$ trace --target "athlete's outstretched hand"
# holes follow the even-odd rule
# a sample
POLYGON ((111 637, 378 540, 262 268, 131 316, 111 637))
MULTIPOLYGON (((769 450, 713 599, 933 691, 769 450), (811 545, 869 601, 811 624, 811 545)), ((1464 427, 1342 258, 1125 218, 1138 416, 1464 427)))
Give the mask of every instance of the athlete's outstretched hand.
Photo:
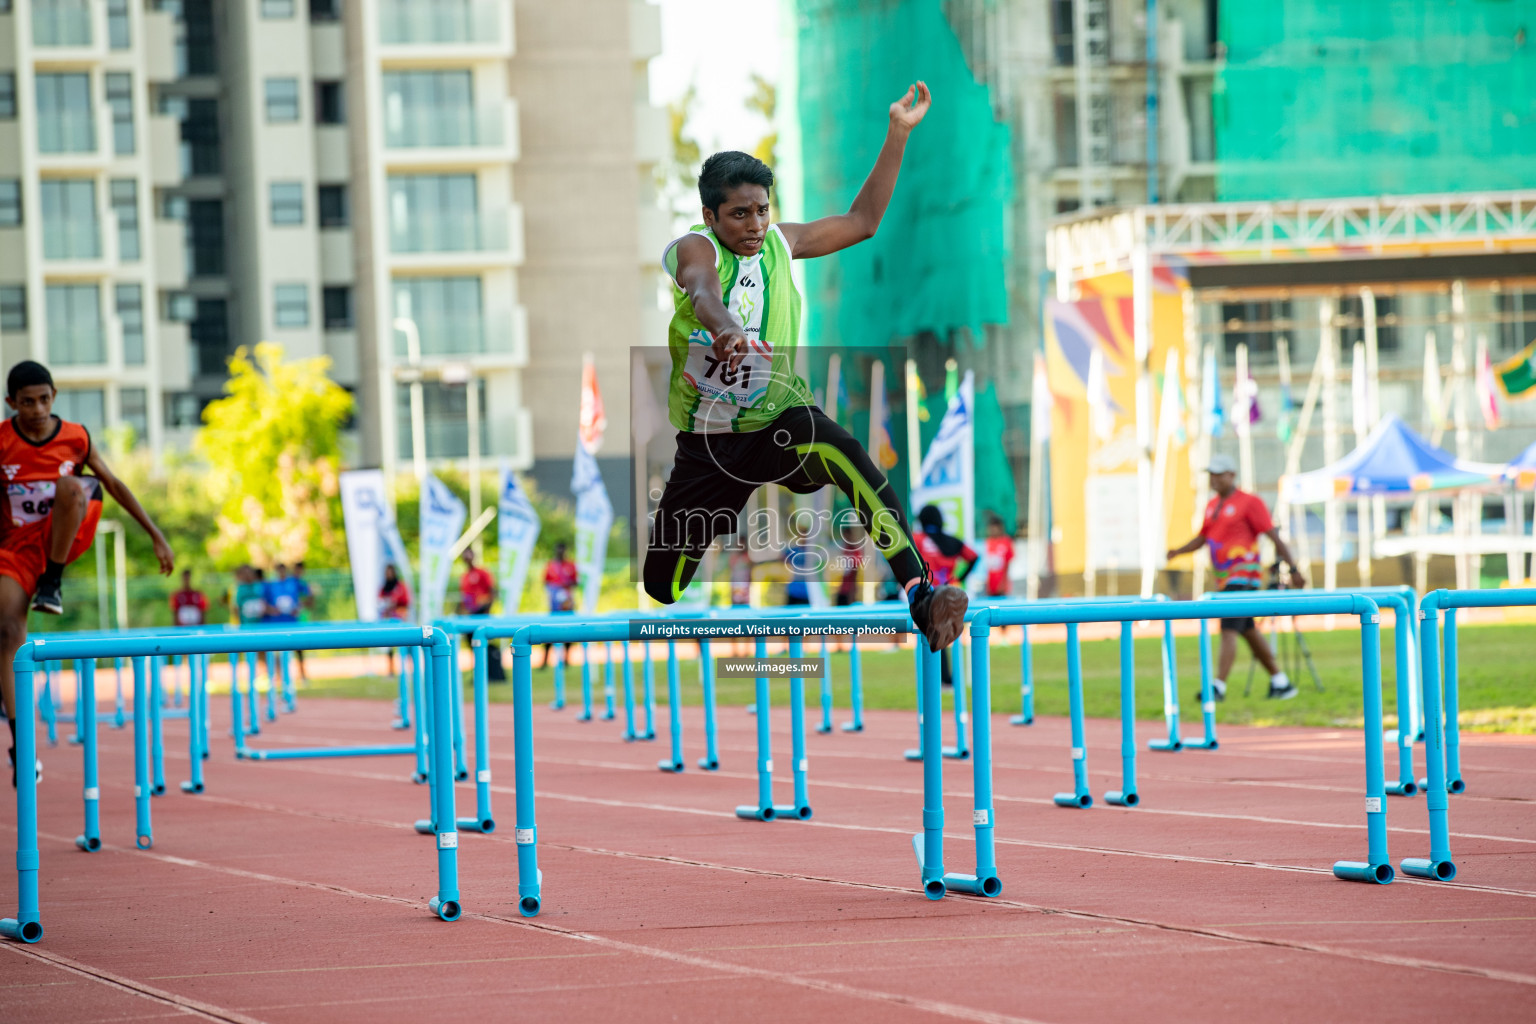
POLYGON ((162 575, 171 575, 174 569, 174 558, 172 550, 163 535, 159 535, 158 530, 153 542, 155 555, 158 561, 162 575))
POLYGON ((931 104, 931 96, 928 88, 924 82, 919 81, 910 87, 902 98, 891 105, 889 109, 891 127, 909 131, 923 120, 931 104))
POLYGON ((729 361, 729 368, 733 371, 737 370, 749 350, 748 341, 745 331, 739 326, 733 324, 726 329, 713 334, 712 350, 716 358, 729 361))

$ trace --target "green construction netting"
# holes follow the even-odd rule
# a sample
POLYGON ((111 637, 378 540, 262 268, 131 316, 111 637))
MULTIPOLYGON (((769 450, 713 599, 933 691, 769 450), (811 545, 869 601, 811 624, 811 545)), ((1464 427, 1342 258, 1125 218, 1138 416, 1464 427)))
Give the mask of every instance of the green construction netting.
POLYGON ((1218 199, 1241 200, 1529 188, 1536 151, 1536 37, 1536 6, 1526 0, 1358 0, 1292 0, 1269 4, 1221 4, 1220 33, 1227 59, 1216 80, 1215 115, 1218 199))
MULTIPOLYGON (((910 138, 897 189, 876 237, 841 254, 806 263, 806 339, 811 346, 876 347, 906 344, 921 333, 947 346, 958 335, 985 345, 984 325, 1008 322, 1009 215, 1014 187, 1009 125, 996 119, 987 87, 974 77, 941 4, 928 0, 796 0, 796 82, 803 185, 803 214, 808 220, 845 211, 862 185, 884 141, 888 107, 915 79, 925 80, 934 95, 934 109, 910 138)), ((977 381, 977 506, 998 511, 1012 526, 1017 512, 1013 476, 1001 446, 1004 415, 988 382, 977 381)), ((925 447, 943 414, 942 393, 936 396, 922 435, 925 447)), ((851 376, 846 385, 859 406, 869 383, 851 376)), ((813 384, 824 382, 824 360, 812 359, 813 384)), ((867 414, 856 417, 857 436, 865 438, 867 414)), ((905 428, 899 418, 892 426, 899 435, 905 428)), ((905 477, 905 464, 892 475, 905 477)))

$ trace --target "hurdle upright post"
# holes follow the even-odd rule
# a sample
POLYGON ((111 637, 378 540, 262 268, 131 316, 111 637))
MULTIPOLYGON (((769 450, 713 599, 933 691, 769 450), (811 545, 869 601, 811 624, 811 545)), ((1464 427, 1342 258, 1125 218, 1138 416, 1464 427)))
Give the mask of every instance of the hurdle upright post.
MULTIPOLYGON (((739 818, 772 821, 775 815, 775 809, 773 805, 771 738, 769 722, 769 687, 766 675, 758 675, 755 679, 755 696, 757 739, 758 805, 740 805, 735 809, 739 818)), ((767 655, 766 638, 757 636, 755 643, 755 656, 760 661, 765 660, 767 655)))
POLYGON ((966 694, 968 680, 967 657, 968 652, 963 643, 963 637, 956 640, 947 654, 952 654, 953 709, 956 729, 956 744, 954 748, 945 750, 945 755, 959 759, 967 759, 971 752, 967 741, 968 727, 967 699, 966 694))
POLYGON ((995 823, 993 802, 990 667, 990 610, 984 609, 971 618, 970 669, 974 718, 973 795, 973 823, 976 851, 976 874, 946 872, 942 879, 946 890, 990 897, 1000 895, 1002 886, 996 872, 993 830, 995 823))
POLYGON ((1427 775, 1424 782, 1430 837, 1429 858, 1403 858, 1399 864, 1403 872, 1412 876, 1442 881, 1452 881, 1458 872, 1449 845, 1448 818, 1448 789, 1446 775, 1444 726, 1441 704, 1441 661, 1439 624, 1440 602, 1446 593, 1442 590, 1425 595, 1420 604, 1419 635, 1420 656, 1419 661, 1427 775))
POLYGON ((276 652, 267 651, 265 660, 267 672, 268 687, 266 702, 266 720, 271 723, 277 719, 276 704, 279 686, 276 673, 277 657, 276 652))
POLYGON ((151 795, 156 796, 164 795, 165 791, 162 709, 162 692, 161 666, 163 658, 149 658, 149 710, 151 729, 151 795))
POLYGON ((115 704, 113 720, 113 729, 124 729, 127 722, 123 697, 122 658, 118 657, 114 659, 115 687, 115 704))
POLYGON ((461 915, 457 870, 458 831, 456 814, 452 748, 454 681, 460 674, 453 664, 453 645, 445 633, 430 627, 422 627, 433 640, 432 646, 426 650, 430 661, 425 681, 431 694, 432 765, 431 771, 438 864, 438 892, 428 904, 443 921, 454 921, 461 915))
POLYGON ((560 644, 552 652, 556 658, 553 669, 553 698, 549 706, 552 710, 559 711, 564 709, 565 705, 566 671, 566 645, 560 644))
POLYGON ((1020 686, 1021 708, 1020 714, 1010 718, 1010 724, 1018 726, 1027 726, 1033 723, 1034 715, 1033 659, 1029 635, 1029 625, 1022 625, 1021 630, 1020 656, 1021 660, 1021 682, 1020 686))
POLYGON ((622 641, 622 676, 624 696, 625 724, 623 739, 627 742, 633 742, 639 738, 635 729, 635 711, 633 671, 630 655, 630 644, 626 641, 622 641))
POLYGON ((583 709, 575 720, 585 722, 592 720, 592 685, 590 651, 588 642, 582 642, 582 691, 583 709))
POLYGON ((717 729, 715 671, 709 640, 700 640, 700 669, 705 725, 706 755, 697 762, 699 767, 707 771, 713 771, 719 769, 719 760, 717 744, 717 729))
POLYGON ((942 899, 946 891, 943 861, 943 757, 941 733, 942 708, 940 667, 938 659, 942 654, 931 649, 926 638, 917 634, 917 645, 920 655, 918 676, 922 703, 923 799, 923 833, 913 836, 913 845, 919 861, 921 882, 925 896, 931 900, 942 899))
POLYGON ((74 840, 77 847, 88 852, 98 851, 101 846, 99 823, 99 796, 98 731, 96 701, 94 659, 77 659, 75 663, 77 680, 76 702, 77 712, 77 730, 82 742, 83 766, 84 832, 74 840))
MULTIPOLYGON (((411 728, 411 711, 412 695, 411 684, 407 679, 406 652, 405 648, 396 650, 398 662, 397 689, 397 717, 392 727, 399 730, 411 728)), ((423 701, 416 700, 418 716, 420 714, 423 701)), ((420 691, 419 680, 417 680, 416 692, 420 691)))
MULTIPOLYGON (((1128 620, 1121 622, 1119 656, 1120 664, 1121 743, 1122 765, 1122 788, 1108 791, 1104 794, 1106 803, 1117 806, 1134 807, 1139 804, 1135 775, 1136 744, 1134 728, 1135 718, 1135 677, 1133 623, 1128 620)), ((1170 647, 1165 647, 1163 661, 1166 669, 1169 663, 1170 647)), ((1173 738, 1177 738, 1177 714, 1175 710, 1173 738)), ((1171 631, 1165 634, 1165 641, 1171 641, 1171 631)), ((1165 620, 1165 624, 1171 626, 1171 620, 1165 620)))
POLYGON ((458 821, 460 829, 471 828, 482 833, 494 833, 495 823, 491 809, 491 790, 492 773, 489 743, 489 715, 488 670, 491 643, 478 634, 471 637, 473 694, 475 713, 475 761, 476 817, 467 823, 465 818, 458 821))
POLYGON ((17 771, 17 837, 18 909, 16 917, 0 920, 0 935, 30 944, 38 942, 44 934, 40 919, 38 876, 40 859, 38 850, 36 761, 35 683, 36 663, 33 658, 34 645, 45 642, 39 639, 25 642, 18 651, 14 663, 14 679, 16 732, 14 740, 16 763, 26 769, 17 771))
POLYGON ((821 691, 820 695, 822 718, 817 728, 818 733, 831 733, 833 729, 833 694, 829 650, 826 636, 822 635, 820 642, 820 655, 822 659, 821 691))
POLYGON ((857 634, 850 640, 849 651, 850 679, 850 698, 851 720, 841 726, 844 732, 863 732, 863 701, 861 659, 857 634))
POLYGON ((451 739, 454 762, 454 781, 467 781, 469 776, 465 758, 465 739, 463 717, 464 694, 463 689, 463 674, 452 657, 450 657, 451 674, 451 739))
POLYGON ((1066 623, 1070 721, 1074 788, 1073 793, 1057 793, 1052 799, 1058 806, 1084 809, 1092 807, 1092 798, 1087 782, 1083 696, 1078 623, 1066 623))
POLYGON ((49 746, 57 746, 57 703, 53 696, 49 666, 46 662, 43 666, 43 684, 41 692, 38 698, 38 707, 39 713, 46 727, 49 746))
POLYGON ((1459 794, 1465 791, 1465 783, 1462 776, 1459 752, 1459 649, 1456 608, 1446 605, 1443 609, 1444 617, 1444 672, 1443 687, 1444 713, 1447 724, 1444 743, 1446 770, 1446 788, 1450 794, 1459 794))
POLYGON ((675 640, 668 640, 667 647, 668 656, 667 671, 671 756, 657 761, 659 770, 678 774, 686 769, 682 751, 682 741, 681 702, 679 668, 675 640))
POLYGON ((541 875, 538 868, 536 811, 535 807, 531 680, 531 648, 524 630, 513 637, 514 770, 515 782, 515 839, 517 851, 519 913, 527 918, 538 914, 540 906, 541 875))
POLYGON ((605 660, 604 665, 604 687, 605 709, 601 719, 611 721, 616 717, 615 704, 615 684, 612 645, 611 641, 604 641, 605 660))
POLYGON ((1360 613, 1360 640, 1362 656, 1362 690, 1364 715, 1367 831, 1368 845, 1367 863, 1338 861, 1333 866, 1333 875, 1343 879, 1387 884, 1393 880, 1394 872, 1388 852, 1383 745, 1383 716, 1381 687, 1379 610, 1371 603, 1370 611, 1360 613))
POLYGON ((653 741, 656 737, 654 721, 655 717, 655 699, 654 662, 650 652, 649 641, 641 643, 643 687, 643 699, 645 718, 645 732, 640 738, 646 741, 653 741))
POLYGON ((203 655, 190 654, 183 657, 187 664, 188 686, 188 717, 189 779, 180 782, 180 791, 190 794, 198 794, 204 792, 203 762, 202 751, 204 744, 203 731, 205 727, 204 706, 206 695, 199 676, 206 670, 203 655))
MULTIPOLYGON (((1164 620, 1161 658, 1165 719, 1168 731, 1166 740, 1153 739, 1149 743, 1149 749, 1167 751, 1181 751, 1184 745, 1180 733, 1180 714, 1172 620, 1164 620)), ((1122 646, 1126 640, 1122 633, 1122 646)))
POLYGON ((136 656, 132 658, 133 683, 134 687, 133 702, 134 741, 133 745, 136 819, 136 844, 139 849, 150 849, 153 844, 150 803, 151 796, 149 734, 149 684, 144 657, 136 656))
MULTIPOLYGON (((789 809, 776 808, 777 816, 809 820, 813 815, 808 798, 808 763, 806 747, 804 678, 798 671, 790 675, 789 684, 790 688, 792 763, 794 805, 789 809)), ((803 657, 803 641, 798 635, 789 639, 789 657, 794 660, 803 657)), ((766 721, 767 715, 762 713, 759 720, 766 721)))
POLYGON ((261 731, 259 719, 259 703, 257 683, 257 670, 258 658, 255 650, 246 654, 246 664, 248 681, 247 698, 247 708, 249 720, 248 734, 253 735, 259 735, 261 731))

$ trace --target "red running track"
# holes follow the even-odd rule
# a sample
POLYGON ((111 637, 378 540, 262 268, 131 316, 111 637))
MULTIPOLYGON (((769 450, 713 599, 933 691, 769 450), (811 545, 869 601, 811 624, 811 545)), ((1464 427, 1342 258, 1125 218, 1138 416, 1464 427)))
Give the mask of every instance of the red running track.
MULTIPOLYGON (((167 722, 168 795, 155 801, 155 849, 133 849, 131 733, 102 727, 102 852, 86 855, 71 844, 81 825, 79 751, 48 747, 41 798, 43 943, 0 943, 0 1022, 203 1020, 380 1024, 451 1016, 471 1020, 1043 1021, 1536 1020, 1536 740, 1464 735, 1467 795, 1452 799, 1453 848, 1462 875, 1450 885, 1406 879, 1381 888, 1332 879, 1331 862, 1364 857, 1363 760, 1358 730, 1223 728, 1220 752, 1145 753, 1154 723, 1141 728, 1140 808, 1075 811, 1052 806, 1051 793, 1071 788, 1067 722, 995 726, 999 899, 923 899, 908 836, 920 828, 920 767, 900 758, 916 737, 912 713, 870 713, 866 733, 809 736, 813 822, 740 822, 732 808, 754 800, 753 720, 737 706, 721 710, 721 772, 701 773, 702 716, 686 709, 688 773, 673 777, 654 768, 666 742, 623 744, 618 725, 535 709, 544 912, 532 922, 518 917, 512 820, 510 706, 492 707, 497 835, 461 837, 463 920, 445 925, 426 909, 435 883, 433 842, 410 828, 426 811, 426 790, 408 782, 409 758, 236 764, 218 717, 206 796, 185 796, 173 788, 186 774, 184 722, 167 722)), ((310 699, 263 733, 262 746, 372 742, 390 737, 388 704, 310 699)), ((970 871, 969 762, 948 762, 949 869, 970 871)), ((1424 799, 1389 799, 1392 857, 1428 853, 1424 799)), ((1118 786, 1118 722, 1090 721, 1088 759, 1094 793, 1118 786)), ((775 712, 775 749, 788 761, 787 711, 775 712)), ((0 841, 14 849, 14 816, 4 811, 0 841)), ((471 814, 473 787, 461 786, 459 813, 471 814)))

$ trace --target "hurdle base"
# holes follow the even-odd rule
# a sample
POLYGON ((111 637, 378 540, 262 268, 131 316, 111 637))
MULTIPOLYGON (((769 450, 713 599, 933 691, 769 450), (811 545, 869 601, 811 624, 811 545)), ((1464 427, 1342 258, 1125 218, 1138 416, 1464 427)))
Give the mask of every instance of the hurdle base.
POLYGON ((844 732, 851 733, 862 732, 865 726, 860 722, 847 722, 842 724, 841 729, 844 732))
MULTIPOLYGON (((942 757, 951 759, 964 760, 969 759, 970 755, 969 749, 962 749, 955 747, 942 747, 942 757)), ((907 761, 921 761, 923 757, 921 749, 912 748, 905 751, 904 756, 907 761)))
POLYGON ((263 761, 334 758, 371 756, 415 755, 416 749, 414 745, 368 746, 325 748, 296 748, 277 750, 264 750, 242 747, 236 751, 237 758, 263 761))
POLYGON ((1133 808, 1139 805, 1140 801, 1139 794, 1134 791, 1128 791, 1110 790, 1105 793, 1104 799, 1107 804, 1129 808, 1133 808))
POLYGON ((657 762, 658 769, 664 772, 671 773, 682 773, 685 769, 685 763, 680 760, 662 759, 657 762))
POLYGON ((142 834, 135 837, 135 844, 138 849, 147 850, 153 848, 153 839, 152 834, 142 834))
POLYGON ((76 846, 83 851, 88 852, 95 852, 99 850, 102 844, 99 836, 90 836, 82 835, 76 837, 74 841, 76 846))
POLYGON ((1421 788, 1412 780, 1390 783, 1388 783, 1385 788, 1387 794, 1392 795, 1412 797, 1417 795, 1421 788))
POLYGON ((412 728, 412 725, 410 721, 401 719, 395 719, 391 724, 391 728, 397 730, 406 730, 412 728))
POLYGON ((429 903, 430 909, 442 920, 446 922, 453 922, 461 916, 462 908, 457 900, 442 900, 438 897, 433 897, 429 903))
POLYGON ((1185 742, 1179 738, 1171 738, 1166 740, 1156 739, 1149 741, 1148 745, 1149 749, 1159 751, 1177 752, 1183 750, 1185 746, 1185 742))
POLYGON ((925 838, 925 833, 917 833, 912 836, 912 846, 919 866, 923 887, 924 894, 927 899, 935 901, 943 899, 947 892, 946 882, 951 876, 946 874, 940 877, 929 877, 926 867, 924 852, 925 838))
POLYGON ((1401 869, 1405 875, 1437 881, 1453 881, 1457 875, 1457 866, 1450 860, 1435 861, 1427 858, 1405 858, 1400 861, 1401 869))
POLYGON ((1091 794, 1085 793, 1078 794, 1070 793, 1058 793, 1053 796, 1053 802, 1060 807, 1086 809, 1092 807, 1093 801, 1091 794))
POLYGON ((574 720, 578 722, 587 722, 592 720, 593 716, 589 713, 584 712, 576 716, 574 720))
POLYGON ((203 794, 205 786, 201 783, 195 783, 191 781, 184 781, 180 783, 181 791, 190 795, 203 794))
MULTIPOLYGON (((1464 781, 1458 777, 1454 779, 1448 779, 1446 783, 1446 792, 1453 795, 1459 794, 1464 792, 1466 787, 1464 781)), ((1421 790, 1427 792, 1429 788, 1429 780, 1426 778, 1419 778, 1418 783, 1421 790)))
POLYGON ((162 796, 166 793, 166 787, 163 783, 152 786, 151 791, 151 796, 155 797, 162 796))
POLYGON ((556 700, 551 702, 549 706, 551 710, 560 711, 564 709, 566 705, 563 701, 556 700))
POLYGON ((0 919, 0 937, 15 939, 27 944, 35 944, 43 937, 43 929, 40 921, 31 921, 21 922, 14 918, 0 919))
POLYGON ((946 873, 942 879, 947 891, 962 893, 990 898, 1000 895, 1002 888, 1001 880, 994 876, 979 878, 974 875, 955 873, 946 873))
POLYGON ((1025 716, 1021 714, 1019 715, 1011 716, 1009 720, 1010 724, 1016 726, 1029 726, 1033 724, 1033 716, 1025 716))
POLYGON ((815 732, 822 734, 829 734, 833 732, 833 727, 829 724, 823 724, 816 727, 815 732))
POLYGON ((1184 740, 1184 747, 1188 749, 1215 750, 1219 748, 1219 743, 1217 739, 1211 738, 1212 739, 1188 740, 1184 740))
POLYGON ((428 780, 428 774, 421 772, 413 772, 411 776, 411 781, 416 784, 426 784, 428 780))
POLYGON ((1374 865, 1362 862, 1339 861, 1334 864, 1332 870, 1334 875, 1341 879, 1384 885, 1390 883, 1395 876, 1394 868, 1386 863, 1374 865))
POLYGON ((735 810, 736 816, 744 820, 773 821, 776 815, 775 808, 771 806, 761 807, 754 805, 738 805, 735 810))
MULTIPOLYGON (((459 832, 467 831, 485 834, 493 833, 497 827, 494 819, 488 817, 483 819, 476 817, 461 817, 456 819, 456 827, 459 832)), ((422 819, 415 822, 413 827, 418 834, 435 835, 435 829, 432 821, 428 819, 422 819)))
MULTIPOLYGON (((455 770, 454 779, 455 782, 463 782, 469 780, 469 774, 467 768, 460 768, 455 770)), ((414 748, 411 748, 411 752, 414 753, 414 748)))
POLYGON ((705 757, 698 759, 697 764, 700 769, 707 771, 715 771, 719 769, 720 765, 718 759, 712 759, 705 757))
POLYGON ((615 719, 616 715, 612 712, 606 712, 600 716, 601 720, 606 721, 611 721, 615 719))

